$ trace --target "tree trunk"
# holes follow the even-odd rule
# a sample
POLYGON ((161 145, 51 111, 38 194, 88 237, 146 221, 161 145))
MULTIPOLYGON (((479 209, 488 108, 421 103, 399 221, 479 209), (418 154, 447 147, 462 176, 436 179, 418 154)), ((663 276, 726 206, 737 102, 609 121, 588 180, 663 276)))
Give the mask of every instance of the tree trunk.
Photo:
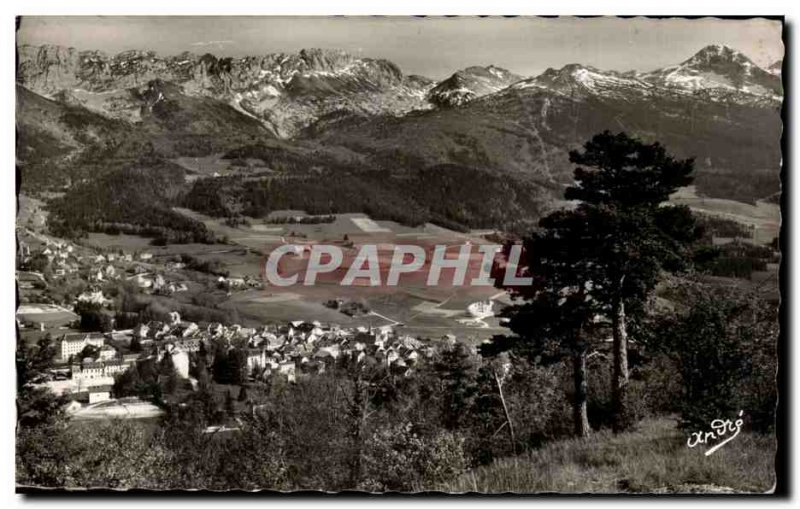
POLYGON ((613 413, 613 428, 615 432, 623 431, 627 426, 626 391, 629 378, 628 369, 627 336, 625 309, 624 303, 621 298, 614 302, 612 311, 613 357, 612 409, 613 413))
POLYGON ((494 370, 493 373, 497 386, 507 424, 509 428, 510 438, 513 452, 516 456, 516 442, 513 424, 511 420, 505 398, 502 389, 502 385, 498 376, 494 370))
POLYGON ((587 353, 586 349, 580 349, 573 354, 573 361, 575 392, 573 404, 575 433, 577 437, 588 437, 590 433, 587 408, 588 390, 587 363, 587 353))

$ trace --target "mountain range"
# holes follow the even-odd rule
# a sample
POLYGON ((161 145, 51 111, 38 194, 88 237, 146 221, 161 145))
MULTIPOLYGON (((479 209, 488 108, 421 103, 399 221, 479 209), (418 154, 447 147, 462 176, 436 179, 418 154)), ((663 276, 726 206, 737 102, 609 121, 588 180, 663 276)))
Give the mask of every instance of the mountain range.
POLYGON ((334 113, 399 115, 436 106, 456 106, 501 90, 520 81, 565 93, 588 91, 610 92, 625 87, 625 93, 708 92, 713 98, 743 102, 780 101, 781 83, 774 74, 775 64, 768 70, 761 69, 743 54, 724 46, 710 45, 680 64, 646 73, 603 71, 573 63, 557 70, 549 69, 539 76, 527 79, 495 65, 468 67, 437 83, 425 77, 404 74, 397 66, 386 60, 355 57, 339 50, 308 49, 295 54, 278 53, 242 58, 218 58, 210 54, 198 55, 186 52, 176 56, 160 57, 154 53, 134 50, 110 56, 98 51, 83 51, 51 45, 37 46, 22 45, 19 49, 18 83, 38 94, 77 104, 111 117, 134 121, 140 120, 141 105, 133 92, 155 80, 176 83, 186 95, 214 98, 227 103, 239 111, 259 119, 279 137, 292 137, 315 121, 334 113))
POLYGON ((80 168, 103 166, 103 161, 141 159, 143 155, 171 160, 180 156, 255 152, 267 166, 291 159, 293 171, 365 172, 382 170, 400 178, 428 168, 463 167, 465 174, 490 174, 537 187, 550 197, 558 197, 573 171, 566 153, 602 130, 625 131, 649 141, 660 141, 678 157, 695 157, 699 192, 749 202, 780 192, 782 86, 779 62, 763 70, 742 53, 722 45, 709 45, 681 63, 652 71, 607 71, 575 63, 528 78, 494 65, 467 67, 438 82, 421 76, 404 74, 397 65, 382 59, 360 58, 338 50, 309 49, 293 54, 277 53, 239 58, 219 58, 210 54, 161 57, 152 52, 130 51, 114 55, 62 47, 21 45, 18 49, 18 161, 34 175, 30 182, 65 182, 53 173, 64 167, 71 181, 82 178, 80 168))

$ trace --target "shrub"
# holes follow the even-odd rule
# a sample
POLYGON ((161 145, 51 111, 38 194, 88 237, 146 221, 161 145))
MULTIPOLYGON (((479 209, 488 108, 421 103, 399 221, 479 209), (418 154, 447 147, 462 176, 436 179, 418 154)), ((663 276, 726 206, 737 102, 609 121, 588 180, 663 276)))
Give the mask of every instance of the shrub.
POLYGON ((763 431, 769 430, 774 424, 776 396, 775 379, 777 364, 775 347, 778 333, 777 307, 755 294, 744 294, 694 283, 683 283, 676 293, 682 305, 676 312, 655 319, 649 341, 674 360, 680 375, 682 395, 679 405, 683 427, 707 426, 711 420, 733 416, 744 409, 753 428, 763 431))
POLYGON ((440 431, 428 436, 421 435, 411 422, 380 427, 367 439, 365 449, 366 453, 362 461, 364 476, 358 488, 370 491, 409 491, 418 490, 424 486, 439 483, 456 476, 466 470, 468 463, 464 450, 464 438, 456 433, 445 431, 440 431))

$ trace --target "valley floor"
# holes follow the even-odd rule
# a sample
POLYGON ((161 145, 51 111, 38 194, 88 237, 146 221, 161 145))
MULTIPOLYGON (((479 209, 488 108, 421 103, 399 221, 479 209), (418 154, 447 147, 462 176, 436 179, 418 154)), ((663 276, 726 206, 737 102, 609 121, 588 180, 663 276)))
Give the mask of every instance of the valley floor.
POLYGON ((539 449, 517 457, 497 460, 492 464, 469 471, 456 479, 435 488, 444 492, 519 493, 538 493, 547 492, 570 493, 763 493, 773 489, 776 447, 774 436, 743 433, 709 456, 704 456, 705 446, 687 447, 688 432, 677 430, 672 419, 663 418, 641 421, 637 430, 615 436, 609 431, 600 432, 585 440, 573 439, 553 442, 539 449))

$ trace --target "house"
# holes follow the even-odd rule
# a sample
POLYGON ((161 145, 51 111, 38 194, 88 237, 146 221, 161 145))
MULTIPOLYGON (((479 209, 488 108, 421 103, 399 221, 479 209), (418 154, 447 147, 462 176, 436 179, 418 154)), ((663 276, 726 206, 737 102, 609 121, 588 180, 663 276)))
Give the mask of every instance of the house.
POLYGON ((130 365, 136 362, 140 356, 140 354, 138 353, 130 353, 128 354, 123 354, 122 359, 123 363, 130 365))
POLYGON ((199 328, 197 324, 193 322, 180 322, 173 330, 173 334, 174 334, 182 338, 189 338, 193 336, 199 332, 199 328))
POLYGON ((88 393, 88 400, 89 404, 91 404, 103 401, 109 401, 111 398, 111 393, 112 385, 104 385, 100 386, 96 386, 89 388, 88 393))
POLYGON ((284 345, 285 340, 282 336, 280 337, 270 333, 263 335, 263 338, 266 343, 266 348, 270 351, 274 351, 278 349, 284 345))
POLYGON ((295 382, 296 378, 296 369, 294 361, 284 361, 280 363, 279 362, 278 371, 280 374, 285 376, 289 382, 295 382))
POLYGON ((100 290, 90 291, 85 292, 78 296, 78 301, 81 302, 101 305, 102 306, 107 306, 114 302, 110 299, 106 298, 100 290))
POLYGON ((154 277, 153 286, 154 290, 162 290, 167 287, 166 286, 166 281, 162 275, 161 274, 157 274, 155 278, 154 277))
POLYGON ((182 339, 177 339, 172 342, 173 347, 178 350, 185 352, 195 352, 199 351, 201 340, 193 338, 182 339))
POLYGON ((142 339, 148 337, 149 332, 149 328, 147 324, 140 323, 133 328, 132 332, 132 336, 142 339))
POLYGON ((227 278, 220 276, 217 281, 219 287, 228 290, 243 288, 247 285, 244 279, 237 277, 227 278))
POLYGON ((99 360, 104 361, 108 361, 116 359, 118 355, 118 353, 116 349, 110 345, 105 345, 100 348, 99 356, 99 360))
POLYGON ((267 367, 267 362, 266 351, 263 349, 248 349, 246 356, 246 364, 248 373, 252 373, 253 371, 263 369, 267 367))
POLYGON ((99 361, 94 361, 89 358, 82 360, 79 364, 72 363, 71 372, 72 380, 79 382, 86 386, 98 385, 91 382, 106 380, 110 378, 113 385, 113 377, 127 370, 129 366, 121 360, 99 361))
MULTIPOLYGON (((189 367, 190 363, 188 351, 174 345, 167 345, 162 355, 170 355, 176 372, 179 378, 184 379, 189 379, 189 367)), ((159 357, 160 360, 163 357, 159 357)))
POLYGON ((160 339, 170 331, 170 326, 160 321, 151 321, 146 325, 149 338, 156 339, 156 340, 160 339))
POLYGON ((169 318, 169 324, 170 326, 174 326, 181 323, 181 319, 180 315, 177 311, 173 311, 168 314, 169 318))
POLYGON ((153 283, 150 279, 145 278, 143 274, 139 274, 128 279, 133 281, 140 289, 146 289, 151 287, 153 283))
POLYGON ((408 350, 415 350, 421 348, 423 345, 423 343, 417 339, 411 336, 406 335, 401 337, 399 341, 399 345, 408 350))
POLYGON ((338 358, 341 353, 339 344, 329 345, 330 346, 323 347, 317 350, 314 355, 315 358, 324 358, 329 357, 332 359, 338 358))

